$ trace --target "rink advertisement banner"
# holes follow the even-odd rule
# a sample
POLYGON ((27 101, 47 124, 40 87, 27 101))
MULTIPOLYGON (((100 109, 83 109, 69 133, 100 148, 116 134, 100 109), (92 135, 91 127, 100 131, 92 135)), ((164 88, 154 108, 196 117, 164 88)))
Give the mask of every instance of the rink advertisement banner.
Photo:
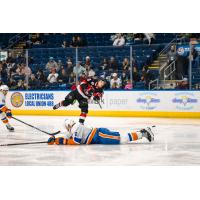
MULTIPOLYGON (((89 110, 98 112, 118 111, 137 112, 178 112, 183 113, 189 112, 196 113, 200 113, 200 93, 197 91, 105 91, 104 95, 101 101, 102 109, 92 100, 89 101, 89 110)), ((69 92, 70 91, 11 91, 7 96, 6 100, 7 106, 13 110, 28 111, 45 111, 53 111, 51 107, 61 101, 62 101, 69 92)), ((68 108, 62 107, 58 111, 79 111, 78 102, 74 102, 74 104, 67 107, 68 108)))

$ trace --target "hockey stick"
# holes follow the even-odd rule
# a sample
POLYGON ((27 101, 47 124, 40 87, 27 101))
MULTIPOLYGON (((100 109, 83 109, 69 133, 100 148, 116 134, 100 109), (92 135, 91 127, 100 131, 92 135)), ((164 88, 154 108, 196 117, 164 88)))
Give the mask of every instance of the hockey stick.
POLYGON ((47 143, 47 141, 43 141, 39 142, 30 142, 22 143, 18 143, 4 144, 0 144, 0 146, 11 146, 22 145, 35 144, 47 143))
POLYGON ((102 109, 102 107, 99 101, 96 101, 100 108, 102 109))
POLYGON ((15 120, 20 122, 24 124, 37 130, 46 134, 53 136, 58 134, 59 133, 61 132, 59 131, 58 131, 54 133, 49 133, 36 127, 25 122, 12 116, 13 120, 14 118, 15 120))

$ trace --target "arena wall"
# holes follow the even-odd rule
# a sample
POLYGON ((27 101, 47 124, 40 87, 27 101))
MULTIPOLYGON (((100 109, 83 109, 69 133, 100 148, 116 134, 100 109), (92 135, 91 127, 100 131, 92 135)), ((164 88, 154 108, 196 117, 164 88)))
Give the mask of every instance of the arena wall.
MULTIPOLYGON (((89 106, 89 116, 101 116, 114 117, 112 116, 121 117, 183 117, 200 118, 200 93, 197 91, 105 91, 104 97, 101 102, 102 110, 96 102, 90 101, 89 106)), ((13 114, 18 115, 37 115, 78 116, 80 113, 77 102, 67 108, 62 107, 58 110, 52 110, 52 106, 57 103, 64 99, 69 91, 10 91, 6 99, 6 103, 9 108, 13 110, 13 114)))

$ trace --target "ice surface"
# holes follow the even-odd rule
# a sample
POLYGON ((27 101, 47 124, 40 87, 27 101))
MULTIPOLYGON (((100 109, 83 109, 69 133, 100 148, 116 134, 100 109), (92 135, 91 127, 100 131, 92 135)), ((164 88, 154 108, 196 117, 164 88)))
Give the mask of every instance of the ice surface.
MULTIPOLYGON (((143 128, 147 126, 156 125, 155 132, 155 140, 153 143, 149 143, 144 139, 134 144, 120 145, 92 145, 70 146, 55 145, 49 146, 46 144, 39 144, 18 146, 0 147, 0 165, 43 165, 41 166, 58 165, 200 165, 200 119, 183 119, 149 118, 114 118, 92 117, 88 117, 85 124, 94 127, 106 127, 114 130, 118 130, 122 132, 126 132, 138 128, 143 128)), ((0 124, 0 144, 37 141, 44 141, 48 139, 48 136, 12 119, 11 123, 15 128, 16 132, 10 134, 5 128, 1 122, 0 124)), ((47 131, 56 131, 60 129, 65 118, 69 118, 71 117, 50 116, 17 116, 18 118, 47 131)), ((77 120, 77 117, 72 117, 77 120)))

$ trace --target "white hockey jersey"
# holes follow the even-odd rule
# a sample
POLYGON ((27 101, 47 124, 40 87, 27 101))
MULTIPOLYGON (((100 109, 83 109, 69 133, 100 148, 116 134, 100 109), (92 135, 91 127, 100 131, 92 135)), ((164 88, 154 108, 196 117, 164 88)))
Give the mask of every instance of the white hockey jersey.
POLYGON ((5 106, 5 105, 6 101, 5 103, 6 97, 0 90, 0 109, 5 106))
POLYGON ((73 138, 74 142, 76 143, 85 144, 90 141, 91 143, 90 139, 90 135, 93 136, 94 134, 95 131, 96 133, 96 128, 85 127, 84 125, 76 123, 72 128, 70 132, 65 129, 61 131, 61 134, 65 135, 64 136, 64 138, 68 139, 73 138))

